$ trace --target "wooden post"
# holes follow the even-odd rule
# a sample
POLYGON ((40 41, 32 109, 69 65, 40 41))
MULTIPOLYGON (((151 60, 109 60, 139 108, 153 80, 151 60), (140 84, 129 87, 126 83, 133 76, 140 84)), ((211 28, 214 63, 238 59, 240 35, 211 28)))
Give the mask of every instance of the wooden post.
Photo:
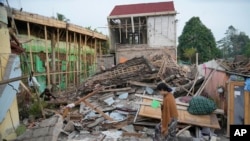
POLYGON ((65 73, 66 71, 65 76, 65 87, 69 86, 68 85, 68 77, 67 73, 68 67, 67 68, 68 60, 68 30, 66 30, 66 55, 65 53, 66 57, 66 61, 65 59, 66 63, 66 69, 65 73))
MULTIPOLYGON (((56 70, 56 54, 55 50, 56 46, 56 36, 54 31, 52 31, 51 36, 52 34, 51 39, 51 46, 52 60, 52 72, 55 72, 56 70)), ((53 74, 52 77, 52 86, 55 87, 56 85, 56 74, 53 74)))
MULTIPOLYGON (((58 58, 57 69, 59 71, 61 71, 60 64, 61 60, 60 59, 60 38, 59 40, 60 37, 59 30, 57 27, 57 47, 58 51, 57 54, 58 52, 57 57, 58 58), (59 60, 60 60, 60 61, 59 62, 59 60)), ((61 76, 62 75, 58 74, 58 81, 61 82, 61 76)), ((60 87, 59 86, 59 88, 60 88, 60 87)))
POLYGON ((67 67, 68 69, 67 73, 68 77, 68 83, 70 86, 71 82, 70 78, 71 70, 71 59, 70 61, 71 57, 71 47, 72 37, 70 33, 69 40, 69 53, 68 51, 69 55, 68 53, 69 58, 67 67))
POLYGON ((244 124, 249 125, 250 123, 250 108, 249 110, 250 104, 250 95, 249 97, 250 93, 248 91, 244 91, 244 111, 245 109, 244 114, 245 112, 244 117, 244 124))
POLYGON ((198 53, 196 53, 196 68, 198 72, 198 53))
MULTIPOLYGON (((74 63, 74 67, 73 70, 76 71, 76 72, 73 72, 74 76, 73 74, 73 80, 74 82, 73 81, 74 87, 76 85, 76 81, 77 77, 76 78, 77 72, 77 70, 76 70, 77 66, 76 62, 77 64, 77 60, 75 61, 71 61, 74 63)), ((76 39, 77 41, 76 37, 76 33, 74 31, 74 40, 73 38, 74 42, 73 51, 74 49, 73 53, 74 51, 74 56, 76 56, 75 50, 76 50, 76 39)), ((78 57, 76 57, 76 58, 77 58, 78 57)))
MULTIPOLYGON (((99 40, 99 61, 101 62, 101 66, 105 65, 103 63, 102 57, 102 53, 101 42, 99 40)), ((98 67, 99 67, 99 66, 98 65, 98 67)))
POLYGON ((47 38, 47 29, 45 25, 44 28, 45 40, 46 54, 46 69, 47 73, 46 71, 47 75, 47 84, 49 87, 51 83, 50 80, 50 72, 49 57, 48 53, 47 38))
POLYGON ((85 35, 85 41, 84 46, 85 44, 84 53, 84 77, 86 80, 87 76, 87 55, 86 51, 87 43, 87 35, 85 35))
POLYGON ((97 63, 97 40, 98 39, 94 38, 94 51, 95 49, 94 54, 94 71, 96 71, 97 63))
POLYGON ((80 84, 81 83, 81 79, 82 67, 82 62, 81 64, 82 60, 81 61, 82 56, 81 54, 82 54, 81 50, 82 52, 82 43, 81 34, 79 34, 79 38, 78 51, 79 55, 78 53, 78 72, 79 70, 78 75, 78 79, 77 84, 80 84))
MULTIPOLYGON (((32 48, 31 50, 32 45, 33 44, 29 43, 29 48, 30 60, 31 66, 31 70, 34 71, 33 62, 32 48)), ((27 28, 28 34, 28 38, 30 41, 30 25, 28 21, 27 24, 27 28)))

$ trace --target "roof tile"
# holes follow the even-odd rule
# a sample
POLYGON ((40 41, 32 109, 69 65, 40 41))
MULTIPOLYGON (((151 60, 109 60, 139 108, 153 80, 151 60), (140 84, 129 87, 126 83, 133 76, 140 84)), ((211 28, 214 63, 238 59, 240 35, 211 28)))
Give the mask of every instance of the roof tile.
POLYGON ((160 12, 175 11, 175 10, 174 6, 173 1, 168 1, 170 2, 166 2, 148 3, 133 4, 127 5, 119 5, 115 6, 113 10, 111 12, 109 16, 126 15, 134 14, 151 13, 160 12))

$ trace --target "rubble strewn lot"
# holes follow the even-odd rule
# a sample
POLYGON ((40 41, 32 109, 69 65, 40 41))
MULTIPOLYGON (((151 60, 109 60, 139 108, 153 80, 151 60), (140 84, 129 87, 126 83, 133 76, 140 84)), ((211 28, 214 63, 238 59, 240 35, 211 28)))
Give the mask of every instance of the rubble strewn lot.
POLYGON ((49 101, 43 110, 45 112, 47 119, 38 118, 33 121, 25 122, 28 128, 26 132, 17 138, 17 140, 32 140, 36 137, 36 140, 67 141, 71 140, 92 141, 130 140, 139 141, 151 141, 154 134, 154 126, 160 122, 159 113, 160 107, 152 104, 161 102, 162 98, 155 90, 158 83, 164 81, 174 89, 174 93, 178 107, 180 119, 179 119, 177 135, 179 140, 208 140, 210 139, 215 140, 220 138, 214 133, 221 128, 220 124, 216 115, 224 114, 222 109, 217 109, 209 115, 192 115, 187 112, 188 103, 183 102, 197 95, 203 95, 202 91, 205 81, 204 77, 198 77, 197 72, 195 67, 186 68, 178 65, 172 60, 170 56, 163 52, 160 54, 154 54, 147 59, 143 57, 134 58, 116 66, 95 74, 83 83, 70 91, 58 94, 56 100, 49 101), (75 103, 76 107, 69 109, 65 108, 66 104, 75 103))

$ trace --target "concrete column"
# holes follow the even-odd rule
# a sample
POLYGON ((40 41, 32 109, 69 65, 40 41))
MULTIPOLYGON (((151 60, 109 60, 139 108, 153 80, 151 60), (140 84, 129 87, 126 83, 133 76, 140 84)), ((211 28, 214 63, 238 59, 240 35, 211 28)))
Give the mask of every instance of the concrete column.
POLYGON ((4 4, 0 4, 0 38, 1 36, 0 43, 0 67, 1 65, 0 72, 0 80, 2 80, 3 75, 4 77, 5 71, 5 66, 7 65, 10 53, 11 53, 10 42, 9 31, 7 27, 8 22, 7 19, 7 12, 4 6, 2 5, 4 4))

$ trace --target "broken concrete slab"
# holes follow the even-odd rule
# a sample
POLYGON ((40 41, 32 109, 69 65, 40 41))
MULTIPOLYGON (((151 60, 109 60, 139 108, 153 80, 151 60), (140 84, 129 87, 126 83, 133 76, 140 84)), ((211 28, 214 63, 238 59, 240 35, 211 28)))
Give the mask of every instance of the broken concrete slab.
POLYGON ((75 122, 70 121, 65 125, 64 130, 64 131, 69 132, 73 132, 75 130, 74 123, 75 122))
POLYGON ((103 134, 107 136, 104 138, 109 138, 116 139, 120 138, 122 134, 122 131, 114 130, 110 130, 106 131, 102 131, 102 135, 103 134))
POLYGON ((103 121, 104 121, 104 118, 102 117, 99 118, 94 121, 94 122, 87 125, 88 128, 91 128, 97 125, 103 121))
POLYGON ((151 88, 149 87, 145 87, 147 88, 145 89, 147 93, 148 94, 152 95, 154 92, 155 91, 151 88))
POLYGON ((121 99, 127 99, 128 97, 128 92, 122 92, 124 93, 119 94, 118 98, 121 99))
POLYGON ((125 126, 121 128, 123 130, 127 132, 131 133, 135 132, 134 126, 130 124, 130 125, 125 126))
POLYGON ((115 101, 114 101, 113 97, 110 97, 104 100, 104 101, 107 105, 111 106, 115 101))
POLYGON ((54 116, 48 119, 43 120, 38 126, 39 127, 36 127, 26 131, 25 133, 18 137, 17 138, 16 140, 19 141, 23 141, 23 140, 27 141, 38 140, 42 140, 57 141, 59 133, 61 132, 63 125, 63 119, 61 115, 54 115, 54 116))
POLYGON ((126 115, 125 117, 124 115, 117 112, 112 112, 111 114, 110 112, 110 117, 113 119, 117 121, 121 121, 125 119, 126 119, 126 115))

